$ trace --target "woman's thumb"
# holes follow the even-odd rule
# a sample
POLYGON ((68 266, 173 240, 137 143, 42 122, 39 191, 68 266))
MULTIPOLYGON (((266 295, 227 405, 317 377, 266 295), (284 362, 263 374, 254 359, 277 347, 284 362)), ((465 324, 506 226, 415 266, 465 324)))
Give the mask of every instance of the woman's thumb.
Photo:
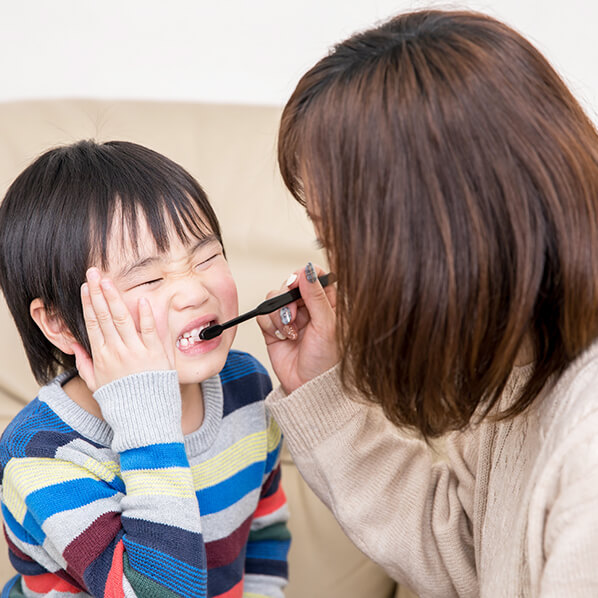
POLYGON ((302 298, 309 312, 314 325, 316 326, 330 321, 331 316, 334 317, 334 311, 326 294, 324 288, 318 278, 318 272, 313 264, 309 261, 304 270, 304 276, 300 276, 299 285, 302 298))

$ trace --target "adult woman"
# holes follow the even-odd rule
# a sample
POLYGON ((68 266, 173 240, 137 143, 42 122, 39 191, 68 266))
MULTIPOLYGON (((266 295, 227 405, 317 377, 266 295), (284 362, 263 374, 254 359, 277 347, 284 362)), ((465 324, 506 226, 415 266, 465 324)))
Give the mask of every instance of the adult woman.
POLYGON ((280 167, 287 186, 308 211, 338 279, 337 297, 300 272, 298 281, 305 303, 285 315, 259 319, 281 386, 268 400, 303 476, 333 511, 356 545, 422 596, 598 596, 598 508, 598 345, 598 138, 591 122, 546 60, 516 32, 487 16, 465 12, 425 11, 404 15, 341 43, 302 78, 283 112, 279 142, 280 167), (425 440, 445 434, 444 461, 438 461, 427 443, 399 430, 415 429, 425 440))

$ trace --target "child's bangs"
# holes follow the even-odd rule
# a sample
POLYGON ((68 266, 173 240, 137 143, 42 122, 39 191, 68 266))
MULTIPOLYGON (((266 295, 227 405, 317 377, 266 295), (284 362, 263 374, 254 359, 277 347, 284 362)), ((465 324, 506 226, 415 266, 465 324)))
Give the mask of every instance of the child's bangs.
POLYGON ((205 213, 201 206, 201 198, 191 198, 187 190, 171 189, 166 192, 155 190, 151 193, 117 193, 108 210, 98 209, 91 219, 91 229, 90 264, 98 261, 103 270, 108 270, 109 264, 108 246, 114 234, 118 237, 118 245, 122 251, 132 251, 138 258, 140 241, 145 241, 144 235, 151 234, 157 249, 160 253, 168 250, 174 233, 184 245, 214 235, 220 240, 218 222, 211 222, 210 215, 205 213))

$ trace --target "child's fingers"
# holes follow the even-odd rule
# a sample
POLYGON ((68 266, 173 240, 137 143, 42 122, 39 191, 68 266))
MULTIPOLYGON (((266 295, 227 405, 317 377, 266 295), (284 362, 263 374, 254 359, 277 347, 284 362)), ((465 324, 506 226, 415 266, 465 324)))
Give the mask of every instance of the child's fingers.
POLYGON ((115 343, 120 340, 120 336, 114 324, 113 317, 105 297, 100 283, 101 279, 99 271, 95 268, 90 268, 87 273, 87 280, 91 302, 96 319, 104 339, 104 343, 115 343))
POLYGON ((118 291, 109 279, 101 279, 99 271, 95 268, 89 268, 87 275, 91 302, 100 328, 106 344, 116 348, 122 345, 134 346, 140 341, 132 318, 118 291))
POLYGON ((81 288, 81 296, 83 312, 86 328, 91 348, 93 353, 104 345, 104 337, 93 307, 88 284, 84 283, 81 288))
POLYGON ((93 362, 91 358, 84 348, 79 343, 75 342, 72 345, 72 349, 74 353, 76 362, 76 367, 80 377, 84 380, 88 387, 93 390, 97 388, 95 380, 95 375, 93 362))
POLYGON ((155 322, 152 310, 148 300, 144 297, 139 299, 139 324, 141 336, 144 345, 149 348, 155 348, 162 346, 156 329, 155 322))
POLYGON ((139 337, 135 324, 130 312, 113 283, 108 279, 103 279, 100 284, 108 308, 111 315, 111 322, 122 340, 128 345, 135 344, 139 337))
POLYGON ((152 369, 174 369, 174 357, 170 355, 159 336, 150 302, 145 297, 141 297, 138 304, 140 330, 142 343, 152 356, 151 361, 152 369))

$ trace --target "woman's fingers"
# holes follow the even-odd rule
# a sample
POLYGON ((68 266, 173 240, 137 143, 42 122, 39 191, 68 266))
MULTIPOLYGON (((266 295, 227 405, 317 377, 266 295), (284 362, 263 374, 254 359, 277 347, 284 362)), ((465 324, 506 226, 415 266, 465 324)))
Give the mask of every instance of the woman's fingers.
POLYGON ((317 269, 311 262, 306 265, 303 276, 300 276, 298 282, 302 298, 309 312, 313 325, 317 328, 323 326, 329 326, 330 322, 334 320, 334 310, 329 298, 324 288, 319 281, 318 277, 323 271, 319 268, 317 269))
MULTIPOLYGON (((280 320, 279 312, 273 312, 275 313, 256 317, 265 339, 267 345, 278 340, 286 340, 286 338, 281 331, 282 327, 280 320)), ((266 296, 266 300, 278 295, 282 292, 279 290, 269 292, 266 296)))
MULTIPOLYGON (((300 300, 281 308, 274 317, 274 321, 278 327, 275 333, 277 339, 282 341, 287 340, 296 341, 299 337, 298 321, 297 317, 300 312, 300 306, 304 304, 300 300)), ((298 287, 299 269, 288 277, 283 287, 284 291, 298 287)))
MULTIPOLYGON (((339 356, 336 340, 335 289, 330 285, 324 289, 316 277, 324 271, 309 264, 307 268, 296 273, 297 277, 292 277, 289 287, 300 287, 302 298, 271 314, 257 319, 263 332, 272 366, 284 390, 288 393, 327 370, 338 362, 339 356)), ((281 290, 269 293, 269 297, 279 294, 281 290)))
POLYGON ((291 287, 299 287, 301 291, 301 300, 283 307, 272 317, 274 324, 278 326, 286 338, 296 340, 301 329, 310 322, 316 327, 330 324, 331 318, 334 318, 334 311, 336 300, 336 292, 333 285, 323 288, 317 277, 325 271, 309 262, 303 272, 293 273, 289 278, 292 282, 291 287))
MULTIPOLYGON (((266 344, 279 341, 284 341, 288 339, 296 340, 298 336, 296 324, 292 323, 295 319, 298 306, 298 302, 294 302, 266 316, 259 316, 257 319, 259 325, 265 338, 266 344)), ((296 282, 298 278, 298 271, 291 274, 283 285, 277 290, 271 291, 267 294, 266 299, 279 295, 297 286, 296 282)))
POLYGON ((267 343, 276 341, 296 340, 300 337, 302 329, 311 322, 315 326, 325 326, 330 327, 331 320, 334 321, 334 311, 336 303, 336 289, 331 285, 324 288, 319 282, 317 278, 324 270, 309 263, 304 270, 298 270, 290 275, 280 290, 268 293, 267 298, 271 298, 291 288, 300 287, 302 295, 301 299, 285 306, 267 316, 258 317, 258 322, 266 338, 267 343), (304 293, 308 299, 309 307, 303 297, 304 293))
POLYGON ((284 340, 288 339, 293 340, 297 340, 298 336, 297 326, 293 322, 296 317, 296 311, 297 307, 296 304, 285 306, 279 310, 278 316, 280 319, 281 324, 279 329, 274 333, 279 340, 284 340))

